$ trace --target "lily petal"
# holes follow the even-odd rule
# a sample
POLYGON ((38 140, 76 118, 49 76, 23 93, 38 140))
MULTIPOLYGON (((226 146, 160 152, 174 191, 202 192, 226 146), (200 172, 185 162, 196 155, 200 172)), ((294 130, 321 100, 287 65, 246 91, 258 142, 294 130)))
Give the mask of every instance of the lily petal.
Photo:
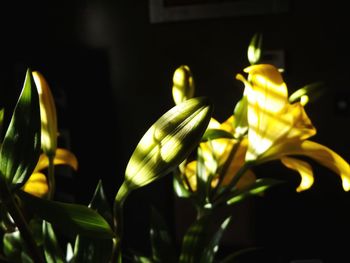
POLYGON ((33 173, 24 185, 23 188, 24 191, 33 195, 41 198, 47 195, 49 189, 46 177, 44 174, 40 173, 33 173))
MULTIPOLYGON (((54 160, 54 165, 68 165, 74 169, 75 170, 79 169, 78 168, 78 162, 76 156, 70 151, 66 149, 61 148, 57 148, 54 160)), ((49 159, 48 158, 45 154, 41 154, 34 172, 40 171, 48 167, 49 163, 49 159)))
POLYGON ((288 168, 292 169, 296 171, 300 174, 301 178, 301 182, 300 183, 296 190, 298 192, 300 192, 308 189, 313 185, 314 181, 313 173, 312 168, 308 163, 294 158, 288 157, 281 157, 281 162, 288 168))
POLYGON ((278 159, 284 156, 291 155, 303 155, 308 157, 316 161, 320 164, 328 168, 336 173, 341 177, 343 189, 346 191, 350 191, 350 166, 348 162, 344 160, 341 156, 329 148, 325 146, 315 142, 308 140, 303 141, 289 141, 283 144, 277 145, 279 146, 273 149, 274 153, 272 154, 268 154, 269 158, 264 160, 265 161, 274 159, 278 159))

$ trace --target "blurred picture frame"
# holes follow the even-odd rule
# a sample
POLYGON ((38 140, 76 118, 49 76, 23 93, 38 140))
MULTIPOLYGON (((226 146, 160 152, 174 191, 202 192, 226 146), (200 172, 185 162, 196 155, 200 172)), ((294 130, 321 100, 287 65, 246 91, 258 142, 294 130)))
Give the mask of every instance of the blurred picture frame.
POLYGON ((149 7, 150 23, 156 23, 201 19, 227 17, 233 17, 253 15, 275 14, 287 12, 289 8, 289 0, 149 0, 149 7))

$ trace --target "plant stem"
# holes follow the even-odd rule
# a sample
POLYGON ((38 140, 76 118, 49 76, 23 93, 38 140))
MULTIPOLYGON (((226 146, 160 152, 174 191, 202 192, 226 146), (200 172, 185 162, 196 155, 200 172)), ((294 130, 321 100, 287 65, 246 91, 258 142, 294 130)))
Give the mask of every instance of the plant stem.
POLYGON ((0 178, 0 196, 9 213, 14 221, 17 227, 20 232, 21 236, 25 242, 29 253, 34 261, 38 263, 44 263, 44 259, 37 246, 28 225, 23 215, 14 199, 12 194, 5 181, 0 178))
POLYGON ((56 185, 55 181, 54 168, 54 155, 47 155, 49 161, 48 172, 48 178, 49 190, 48 199, 51 200, 53 199, 55 192, 56 185))

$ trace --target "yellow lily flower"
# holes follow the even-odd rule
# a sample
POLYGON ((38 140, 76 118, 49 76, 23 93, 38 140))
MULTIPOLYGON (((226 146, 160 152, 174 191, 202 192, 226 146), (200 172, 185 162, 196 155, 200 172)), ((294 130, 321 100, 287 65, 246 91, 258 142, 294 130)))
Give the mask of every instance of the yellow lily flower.
MULTIPOLYGON (((33 172, 33 173, 23 187, 24 191, 41 198, 46 197, 48 193, 49 189, 47 180, 45 174, 41 171, 47 168, 49 164, 49 160, 46 154, 41 154, 39 158, 38 162, 33 172)), ((54 159, 54 165, 68 165, 76 171, 78 168, 78 162, 76 157, 73 153, 66 149, 58 148, 54 159)))
POLYGON ((278 69, 271 65, 263 64, 248 67, 244 71, 249 74, 247 81, 242 75, 238 74, 237 79, 242 81, 245 85, 245 93, 248 99, 248 123, 249 127, 248 136, 248 149, 244 159, 247 161, 265 162, 271 160, 280 159, 284 165, 299 172, 303 180, 296 191, 300 191, 308 189, 313 184, 313 173, 311 167, 306 163, 287 156, 294 155, 303 155, 313 159, 332 170, 341 176, 344 190, 350 190, 350 166, 342 157, 327 147, 306 139, 316 134, 316 130, 307 115, 304 109, 305 101, 289 104, 287 87, 278 69))
MULTIPOLYGON (((211 175, 213 179, 211 183, 212 188, 216 188, 219 184, 227 187, 245 161, 245 155, 247 148, 247 139, 243 139, 240 143, 237 139, 220 138, 205 142, 200 143, 200 149, 201 147, 205 167, 202 176, 207 181, 211 175), (219 182, 220 175, 218 173, 220 169, 228 160, 231 150, 232 152, 233 147, 238 147, 232 159, 229 164, 227 169, 222 177, 221 182, 219 182)), ((197 161, 195 160, 187 164, 184 170, 185 175, 192 191, 196 191, 197 187, 196 175, 197 169, 197 161)), ((234 119, 233 115, 231 117, 221 124, 216 120, 212 118, 208 126, 209 129, 220 129, 232 133, 234 129, 233 125, 234 119)), ((239 180, 236 186, 238 189, 242 189, 247 186, 255 182, 256 177, 250 169, 239 180)))

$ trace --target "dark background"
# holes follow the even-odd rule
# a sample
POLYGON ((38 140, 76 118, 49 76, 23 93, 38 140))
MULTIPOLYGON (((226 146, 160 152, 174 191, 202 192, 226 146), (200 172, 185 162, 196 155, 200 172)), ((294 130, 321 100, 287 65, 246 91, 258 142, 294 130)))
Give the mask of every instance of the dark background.
MULTIPOLYGON (((171 82, 173 71, 182 64, 190 65, 195 79, 197 96, 209 96, 215 106, 214 115, 219 121, 225 120, 242 93, 242 85, 233 77, 248 65, 246 49, 252 35, 256 32, 262 32, 264 37, 263 50, 283 50, 285 55, 285 80, 291 92, 304 85, 317 81, 323 81, 327 90, 316 102, 308 105, 306 109, 318 132, 314 139, 341 154, 346 160, 350 160, 349 117, 349 87, 348 77, 349 46, 345 39, 349 32, 347 10, 343 1, 320 2, 295 0, 290 2, 288 11, 277 14, 248 15, 156 23, 150 22, 148 1, 76 1, 63 2, 27 3, 12 1, 7 8, 1 8, 0 29, 0 102, 9 117, 21 89, 27 67, 43 72, 55 95, 59 115, 58 123, 61 133, 60 145, 71 149, 79 157, 79 172, 67 172, 58 179, 58 198, 87 205, 100 178, 109 199, 113 199, 121 183, 127 162, 140 138, 155 120, 172 107, 171 82)), ((269 191, 264 197, 251 199, 233 209, 234 222, 224 239, 223 251, 257 246, 263 248, 253 254, 250 262, 259 262, 263 259, 270 262, 288 262, 294 259, 321 259, 327 262, 346 262, 350 235, 349 224, 350 195, 342 191, 340 177, 312 162, 316 176, 315 185, 309 191, 297 194, 294 190, 300 179, 293 172, 280 167, 280 163, 275 162, 257 167, 256 172, 260 176, 271 175, 289 180, 289 184, 283 185, 269 191)), ((150 205, 156 206, 163 214, 173 232, 182 233, 191 218, 191 213, 183 202, 173 199, 170 176, 134 192, 125 203, 125 246, 149 254, 148 229, 150 205)))

